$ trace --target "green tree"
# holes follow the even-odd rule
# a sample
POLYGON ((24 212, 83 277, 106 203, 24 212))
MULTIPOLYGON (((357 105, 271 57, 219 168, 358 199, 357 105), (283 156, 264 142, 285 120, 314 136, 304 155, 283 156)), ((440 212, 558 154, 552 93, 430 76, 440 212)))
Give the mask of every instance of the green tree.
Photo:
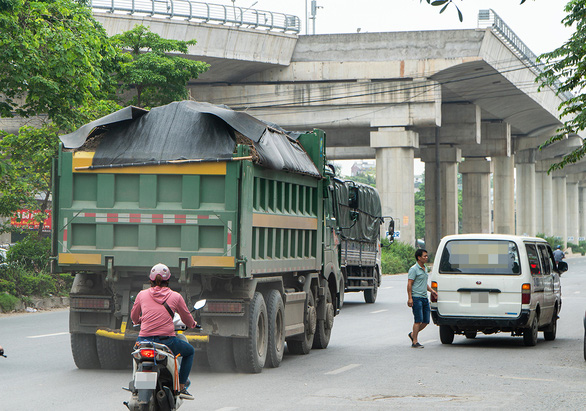
POLYGON ((190 60, 182 57, 168 55, 168 53, 178 52, 184 54, 188 53, 188 46, 196 44, 196 40, 182 41, 163 39, 157 34, 151 32, 148 28, 138 24, 133 29, 121 34, 112 37, 113 43, 117 47, 130 50, 120 64, 116 77, 124 90, 136 89, 136 96, 129 102, 134 105, 150 107, 167 104, 171 102, 184 99, 188 97, 186 85, 189 80, 196 78, 208 69, 209 65, 203 62, 190 60))
POLYGON ((51 167, 52 159, 56 156, 58 148, 58 130, 56 126, 49 124, 39 128, 29 127, 22 127, 18 134, 8 134, 0 131, 0 161, 3 165, 3 171, 0 181, 0 216, 12 217, 18 209, 41 210, 36 217, 39 223, 39 236, 42 231, 44 221, 47 217, 46 211, 49 207, 51 188, 51 167))
MULTIPOLYGON (((454 0, 425 0, 426 2, 428 4, 429 4, 433 6, 441 7, 440 11, 440 15, 442 13, 451 5, 456 9, 460 22, 464 21, 463 20, 463 15, 459 8, 455 2, 454 0)), ((522 4, 526 2, 526 0, 520 0, 520 4, 522 4)), ((424 0, 419 0, 421 4, 424 0)))
POLYGON ((70 130, 87 121, 82 112, 76 109, 106 97, 107 93, 112 91, 115 84, 111 76, 117 62, 116 51, 112 46, 103 27, 93 18, 91 9, 80 2, 72 0, 0 0, 0 94, 4 96, 0 102, 0 117, 45 115, 61 129, 70 130))
POLYGON ((415 212, 415 231, 416 239, 421 239, 425 238, 425 183, 421 183, 415 192, 414 196, 415 212))
MULTIPOLYGON (((586 34, 586 0, 571 0, 565 7, 566 17, 561 21, 565 26, 570 27, 575 26, 575 32, 568 41, 554 51, 541 55, 538 60, 545 63, 545 72, 538 78, 542 83, 541 88, 551 85, 558 94, 570 92, 576 93, 570 99, 562 102, 559 107, 562 119, 567 118, 554 136, 549 139, 542 147, 564 138, 568 135, 577 134, 586 129, 586 96, 584 92, 586 85, 586 49, 584 41, 586 34)), ((550 171, 563 168, 567 164, 574 163, 582 158, 586 153, 586 146, 583 141, 582 146, 563 156, 562 160, 552 165, 550 171)))
POLYGON ((376 175, 375 170, 368 170, 370 171, 365 171, 360 173, 355 176, 352 176, 346 177, 350 180, 361 183, 369 185, 373 187, 376 187, 376 175))

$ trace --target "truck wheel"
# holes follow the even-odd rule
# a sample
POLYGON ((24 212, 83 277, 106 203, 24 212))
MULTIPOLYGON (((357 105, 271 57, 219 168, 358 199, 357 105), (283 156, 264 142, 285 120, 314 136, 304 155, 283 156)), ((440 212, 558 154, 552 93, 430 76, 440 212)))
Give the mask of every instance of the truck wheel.
POLYGON ((79 369, 100 369, 100 364, 97 352, 96 343, 96 336, 92 334, 84 334, 72 333, 70 336, 71 346, 73 358, 76 365, 79 369))
POLYGON ((534 346, 537 344, 538 332, 538 320, 537 316, 535 316, 531 324, 530 328, 529 328, 523 330, 523 335, 524 345, 527 346, 534 346))
POLYGON ((315 302, 313 293, 309 290, 307 301, 305 316, 305 332, 302 340, 292 340, 294 339, 287 340, 287 345, 288 349, 291 354, 304 355, 309 353, 312 347, 314 337, 316 329, 316 316, 315 302))
POLYGON ((284 306, 282 298, 280 294, 277 290, 271 290, 268 295, 267 300, 268 326, 268 343, 267 358, 265 366, 271 368, 275 368, 279 367, 283 357, 285 345, 284 312, 284 306))
POLYGON ((234 371, 235 367, 232 339, 228 337, 210 336, 207 346, 207 358, 211 371, 223 373, 224 372, 230 372, 234 371))
POLYGON ((265 364, 267 355, 268 343, 268 331, 267 310, 262 293, 256 292, 250 304, 250 313, 248 327, 248 337, 234 339, 234 357, 237 369, 243 372, 250 373, 260 373, 265 364))
POLYGON ((325 320, 321 321, 317 321, 316 330, 313 343, 312 348, 321 349, 326 349, 329 343, 334 321, 334 308, 330 289, 326 285, 326 293, 324 302, 326 305, 325 312, 326 310, 326 316, 325 320))
POLYGON ((344 285, 344 281, 343 279, 340 281, 339 294, 338 310, 342 308, 344 303, 345 294, 344 292, 345 288, 344 285))
POLYGON ((439 328, 440 336, 440 340, 442 344, 452 344, 452 343, 454 339, 454 332, 451 327, 444 325, 440 325, 440 330, 439 328))
POLYGON ((557 314, 557 310, 554 310, 552 320, 550 324, 546 330, 544 332, 544 339, 548 341, 552 341, 555 340, 557 331, 557 320, 558 316, 557 314))
POLYGON ((379 280, 379 276, 378 272, 375 268, 373 271, 374 276, 373 285, 372 289, 364 290, 364 296, 365 302, 371 304, 371 303, 375 303, 377 297, 379 280))
POLYGON ((96 339, 96 344, 98 356, 101 368, 106 369, 123 369, 130 368, 132 364, 132 357, 131 355, 133 342, 116 340, 98 336, 96 339))

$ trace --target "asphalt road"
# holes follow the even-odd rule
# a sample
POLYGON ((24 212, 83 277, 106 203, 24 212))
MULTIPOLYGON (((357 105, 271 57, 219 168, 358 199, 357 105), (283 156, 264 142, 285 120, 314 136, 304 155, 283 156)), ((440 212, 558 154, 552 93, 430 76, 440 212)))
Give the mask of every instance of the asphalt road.
MULTIPOLYGON (((341 410, 430 409, 513 409, 520 410, 583 409, 586 402, 586 363, 583 356, 583 318, 586 307, 586 257, 569 259, 570 270, 562 276, 563 304, 556 341, 546 342, 540 332, 537 347, 525 347, 521 337, 512 337, 508 334, 480 335, 472 341, 458 335, 450 347, 439 343, 438 328, 432 324, 419 335, 425 349, 412 349, 407 335, 413 322, 411 312, 406 303, 406 275, 385 276, 376 304, 364 304, 362 294, 348 294, 341 314, 336 319, 330 346, 325 350, 314 350, 307 356, 286 355, 280 368, 268 369, 257 375, 233 374, 215 374, 204 368, 193 370, 191 391, 197 400, 184 403, 180 410, 341 410)), ((130 395, 121 389, 131 378, 131 371, 77 370, 70 354, 67 310, 0 316, 0 341, 9 358, 0 358, 0 410, 124 410, 123 402, 130 395)))

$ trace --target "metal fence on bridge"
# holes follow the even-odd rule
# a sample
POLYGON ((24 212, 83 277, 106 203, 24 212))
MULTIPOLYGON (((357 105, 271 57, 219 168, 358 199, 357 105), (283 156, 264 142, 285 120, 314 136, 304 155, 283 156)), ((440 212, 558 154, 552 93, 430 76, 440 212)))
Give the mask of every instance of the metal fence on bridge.
POLYGON ((92 0, 92 7, 94 11, 105 11, 111 13, 121 13, 142 15, 172 19, 176 18, 199 22, 269 30, 273 30, 294 33, 299 33, 301 29, 300 20, 297 16, 260 10, 185 0, 92 0))
MULTIPOLYGON (((491 8, 487 10, 480 10, 478 16, 478 28, 490 28, 501 40, 505 44, 537 75, 544 72, 544 64, 537 61, 538 56, 532 52, 529 48, 514 32, 491 8)), ((573 97, 571 93, 565 92, 559 95, 567 100, 573 97)), ((554 85, 559 89, 560 83, 556 82, 554 85)))

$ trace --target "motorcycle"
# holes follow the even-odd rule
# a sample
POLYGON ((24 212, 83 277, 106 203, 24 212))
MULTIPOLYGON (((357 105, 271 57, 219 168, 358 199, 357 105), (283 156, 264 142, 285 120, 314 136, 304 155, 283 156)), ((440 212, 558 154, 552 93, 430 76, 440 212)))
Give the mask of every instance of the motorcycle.
MULTIPOLYGON (((175 356, 166 345, 153 342, 137 342, 132 353, 133 359, 133 379, 129 383, 129 387, 124 389, 132 393, 130 400, 123 403, 131 411, 170 411, 177 410, 183 402, 179 394, 179 368, 181 359, 175 356)), ((176 331, 187 329, 176 312, 173 320, 176 331)), ((197 311, 205 306, 207 300, 201 300, 195 303, 193 311, 197 311)), ((187 341, 184 335, 177 333, 177 337, 187 341)), ((196 329, 201 329, 198 323, 196 329)))
POLYGON ((5 357, 3 358, 7 358, 5 354, 4 355, 4 350, 2 346, 0 346, 0 356, 5 357))

